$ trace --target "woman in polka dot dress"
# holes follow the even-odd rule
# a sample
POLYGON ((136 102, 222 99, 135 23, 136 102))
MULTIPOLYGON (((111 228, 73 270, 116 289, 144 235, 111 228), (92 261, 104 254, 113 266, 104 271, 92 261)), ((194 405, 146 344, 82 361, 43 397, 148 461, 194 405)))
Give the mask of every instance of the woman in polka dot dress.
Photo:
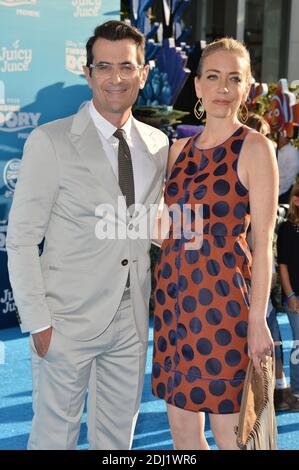
POLYGON ((237 423, 246 369, 250 355, 256 368, 260 373, 260 362, 274 347, 265 319, 271 278, 272 244, 278 194, 278 181, 276 159, 271 142, 262 135, 242 125, 238 119, 238 110, 246 100, 251 80, 250 60, 247 49, 237 40, 225 38, 207 46, 203 53, 195 82, 197 97, 201 98, 206 112, 206 124, 203 132, 189 139, 182 139, 175 142, 170 151, 165 196, 165 208, 163 214, 170 222, 169 235, 161 238, 161 257, 156 267, 154 293, 155 302, 154 341, 152 383, 154 395, 165 400, 175 449, 209 449, 204 433, 205 412, 209 413, 211 428, 218 447, 222 449, 236 449, 234 427, 237 423), (197 246, 191 243, 199 239, 196 222, 200 210, 203 218, 202 244, 197 246), (254 243, 252 260, 246 240, 246 233, 250 220, 254 243), (175 204, 186 217, 181 229, 176 213, 170 208, 175 204))

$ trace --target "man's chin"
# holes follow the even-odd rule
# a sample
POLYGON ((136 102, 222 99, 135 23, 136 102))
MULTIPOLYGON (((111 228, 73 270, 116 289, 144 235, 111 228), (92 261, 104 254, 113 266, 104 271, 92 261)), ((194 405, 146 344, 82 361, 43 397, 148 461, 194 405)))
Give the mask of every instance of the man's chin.
POLYGON ((125 105, 121 105, 123 106, 115 105, 116 106, 110 105, 109 110, 110 113, 121 114, 125 112, 132 107, 132 104, 129 104, 125 105))

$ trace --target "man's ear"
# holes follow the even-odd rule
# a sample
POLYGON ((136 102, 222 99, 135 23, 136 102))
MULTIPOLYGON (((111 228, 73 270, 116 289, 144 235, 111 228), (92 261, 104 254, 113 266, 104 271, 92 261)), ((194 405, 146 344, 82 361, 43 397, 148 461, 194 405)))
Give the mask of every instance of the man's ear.
POLYGON ((139 88, 142 89, 144 88, 148 75, 150 67, 149 65, 145 65, 141 72, 140 83, 140 84, 139 88))
POLYGON ((92 88, 90 81, 91 80, 90 73, 90 68, 84 65, 83 64, 82 68, 86 79, 88 84, 89 88, 92 88))

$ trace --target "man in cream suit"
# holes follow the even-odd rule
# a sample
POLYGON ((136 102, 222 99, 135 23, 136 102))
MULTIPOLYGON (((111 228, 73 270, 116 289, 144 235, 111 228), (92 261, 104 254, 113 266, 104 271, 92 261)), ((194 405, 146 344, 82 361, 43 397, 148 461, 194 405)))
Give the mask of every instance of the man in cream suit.
POLYGON ((28 449, 75 449, 78 438, 85 397, 92 366, 94 377, 90 388, 92 415, 89 421, 90 446, 94 449, 130 449, 142 392, 148 333, 148 304, 150 289, 149 231, 139 237, 137 232, 154 218, 150 207, 160 200, 167 159, 168 141, 162 132, 132 118, 131 108, 146 80, 148 69, 144 64, 144 37, 138 30, 118 21, 109 21, 98 27, 87 43, 87 64, 84 71, 93 95, 92 101, 83 106, 76 115, 43 125, 33 131, 27 141, 9 220, 7 243, 10 279, 19 312, 22 332, 31 332, 30 342, 32 351, 34 416, 28 449), (44 249, 40 258, 38 245, 45 237, 44 249))

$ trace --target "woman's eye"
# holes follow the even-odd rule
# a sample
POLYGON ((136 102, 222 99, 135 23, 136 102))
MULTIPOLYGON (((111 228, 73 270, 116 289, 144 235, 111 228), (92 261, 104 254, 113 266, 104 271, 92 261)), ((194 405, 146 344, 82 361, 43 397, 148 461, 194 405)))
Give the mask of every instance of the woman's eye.
POLYGON ((235 77, 231 77, 231 80, 234 82, 240 83, 241 82, 241 78, 238 76, 233 76, 235 77))
POLYGON ((213 80, 218 78, 217 75, 208 75, 207 78, 213 80))

